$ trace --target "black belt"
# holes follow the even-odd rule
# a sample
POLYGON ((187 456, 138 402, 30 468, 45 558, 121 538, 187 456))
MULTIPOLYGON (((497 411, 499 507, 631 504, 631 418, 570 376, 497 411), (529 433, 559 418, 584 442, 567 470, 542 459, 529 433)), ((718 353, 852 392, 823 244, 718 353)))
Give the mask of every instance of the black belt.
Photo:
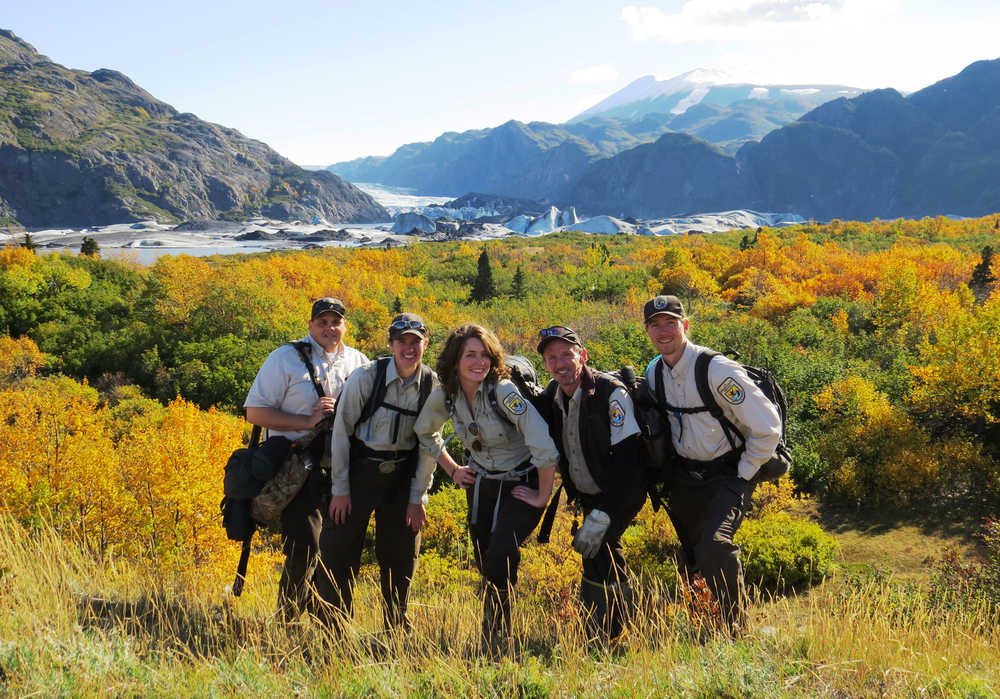
POLYGON ((678 456, 678 464, 681 474, 694 481, 708 481, 721 476, 728 476, 737 474, 741 451, 732 450, 714 459, 703 461, 678 456))
POLYGON ((369 448, 364 442, 352 436, 350 439, 350 448, 352 460, 363 458, 375 460, 401 460, 410 456, 419 448, 418 445, 409 449, 391 450, 377 450, 369 448))

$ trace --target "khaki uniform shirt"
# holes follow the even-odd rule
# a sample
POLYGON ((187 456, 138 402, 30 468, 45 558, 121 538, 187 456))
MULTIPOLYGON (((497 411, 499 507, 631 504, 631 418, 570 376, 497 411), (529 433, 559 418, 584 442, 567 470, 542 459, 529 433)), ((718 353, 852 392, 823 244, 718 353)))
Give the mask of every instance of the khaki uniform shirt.
POLYGON ((553 468, 557 462, 558 454, 545 422, 528 400, 520 396, 515 385, 506 379, 496 385, 496 397, 499 408, 510 418, 509 422, 497 414, 490 405, 487 395, 489 388, 485 382, 479 386, 474 397, 471 413, 463 392, 454 397, 454 415, 450 414, 442 387, 435 388, 418 418, 415 429, 423 449, 435 460, 441 453, 445 446, 440 434, 441 427, 451 417, 456 434, 471 453, 471 460, 488 471, 510 471, 529 460, 538 468, 553 468), (468 426, 474 422, 478 427, 478 435, 471 434, 468 426))
MULTIPOLYGON (((365 404, 374 391, 374 386, 377 364, 373 362, 356 372, 348 380, 339 399, 331 443, 331 469, 332 491, 333 496, 350 495, 350 435, 361 441, 369 448, 378 451, 397 451, 414 449, 419 444, 414 429, 416 417, 403 414, 384 406, 378 407, 367 421, 357 423, 365 404), (399 416, 395 442, 393 440, 393 425, 399 416)), ((415 412, 419 403, 419 371, 406 382, 398 374, 394 360, 389 360, 385 378, 386 385, 385 402, 415 412)), ((415 504, 423 503, 432 478, 435 458, 421 450, 419 454, 416 473, 411 482, 409 502, 415 504)), ((433 435, 441 440, 440 433, 433 435)))
MULTIPOLYGON (((777 408, 757 387, 738 363, 724 356, 716 356, 710 363, 708 369, 708 382, 723 413, 737 428, 745 440, 745 448, 738 465, 739 476, 747 480, 752 479, 760 467, 773 456, 781 435, 781 420, 777 408)), ((728 452, 732 448, 718 420, 706 411, 692 414, 668 412, 674 448, 681 457, 701 461, 711 460, 728 452)), ((682 355, 673 368, 663 362, 663 383, 667 404, 677 407, 702 407, 695 379, 696 356, 707 349, 688 342, 682 355)), ((655 368, 658 363, 654 361, 647 369, 647 377, 651 388, 655 386, 655 368)), ((734 435, 739 448, 739 435, 734 435)))
MULTIPOLYGON (((301 415, 310 415, 318 397, 308 371, 297 350, 287 343, 275 349, 267 358, 258 373, 245 400, 244 407, 275 408, 287 413, 301 415)), ((302 341, 310 342, 311 360, 317 371, 317 376, 326 396, 338 397, 348 377, 355 369, 368 364, 368 358, 356 349, 345 346, 336 353, 329 354, 308 334, 302 341)), ((290 431, 268 430, 268 436, 284 436, 293 441, 307 434, 310 430, 290 431)))
MULTIPOLYGON (((566 404, 562 390, 557 388, 553 401, 555 407, 562 415, 564 453, 567 458, 569 473, 574 487, 580 492, 594 496, 602 491, 594 480, 587 465, 583 451, 580 430, 580 412, 582 392, 583 387, 579 386, 566 404)), ((634 413, 634 408, 630 397, 625 389, 618 387, 611 393, 608 404, 610 435, 610 446, 614 446, 629 437, 640 432, 634 413)))

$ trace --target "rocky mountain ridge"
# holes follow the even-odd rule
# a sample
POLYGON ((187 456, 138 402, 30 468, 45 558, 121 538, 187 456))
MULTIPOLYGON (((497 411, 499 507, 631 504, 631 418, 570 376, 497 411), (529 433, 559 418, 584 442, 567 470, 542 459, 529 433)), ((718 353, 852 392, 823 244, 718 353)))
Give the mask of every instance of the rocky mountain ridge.
POLYGON ((853 98, 832 100, 754 143, 747 143, 732 157, 707 144, 668 133, 655 142, 592 164, 566 194, 566 200, 594 212, 650 217, 739 208, 766 211, 788 211, 823 220, 835 218, 867 219, 949 214, 977 216, 1000 211, 1000 59, 975 62, 958 74, 905 97, 893 89, 876 90, 853 98))
POLYGON ((205 122, 155 98, 118 71, 103 69, 88 73, 56 64, 8 30, 0 30, 0 224, 18 224, 31 227, 96 225, 152 219, 168 222, 197 218, 248 218, 256 214, 272 218, 364 222, 387 220, 390 216, 373 198, 328 171, 305 171, 263 144, 227 127, 205 122))
POLYGON ((353 182, 372 182, 410 188, 419 193, 440 194, 479 191, 514 197, 560 200, 567 195, 582 171, 594 163, 653 141, 666 133, 677 132, 691 135, 713 143, 726 152, 734 153, 738 148, 801 116, 817 103, 788 98, 775 100, 747 99, 723 105, 708 103, 694 105, 682 113, 647 113, 634 118, 598 115, 583 121, 563 124, 509 121, 494 128, 445 133, 430 142, 404 144, 390 156, 370 156, 332 165, 327 169, 353 182))

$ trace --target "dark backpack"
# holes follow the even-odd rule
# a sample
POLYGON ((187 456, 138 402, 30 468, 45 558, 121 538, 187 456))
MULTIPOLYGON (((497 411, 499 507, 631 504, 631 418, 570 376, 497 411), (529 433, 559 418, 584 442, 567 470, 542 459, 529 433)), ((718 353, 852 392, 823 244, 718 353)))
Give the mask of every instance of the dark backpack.
MULTIPOLYGON (((708 411, 719 423, 732 449, 740 452, 744 449, 745 438, 735 425, 725 417, 709 385, 708 370, 711 359, 722 354, 708 349, 697 356, 695 367, 695 382, 704 407, 697 408, 675 408, 666 404, 662 375, 662 358, 657 360, 655 372, 655 400, 667 410, 685 413, 692 413, 708 411)), ((750 379, 775 406, 779 414, 781 422, 781 436, 774 456, 762 466, 758 472, 757 479, 765 481, 776 481, 789 472, 792 464, 791 453, 786 441, 787 403, 784 391, 773 374, 766 368, 754 367, 740 364, 750 379)))
MULTIPOLYGON (((242 542, 242 549, 232 590, 234 596, 240 596, 244 584, 253 535, 258 527, 258 522, 253 519, 251 512, 253 499, 276 474, 291 451, 292 442, 284 437, 273 437, 258 445, 261 428, 255 425, 252 431, 249 445, 232 453, 225 467, 223 486, 224 495, 220 503, 220 513, 228 539, 242 542)), ((325 395, 309 355, 310 345, 307 340, 289 343, 297 352, 308 370, 310 378, 319 398, 325 395)), ((321 429, 318 424, 313 431, 321 429)))
POLYGON ((675 454, 671 440, 669 424, 662 408, 658 403, 649 387, 645 376, 638 376, 632 366, 627 365, 611 374, 623 384, 632 400, 636 421, 640 429, 643 448, 640 452, 646 485, 646 489, 655 512, 662 506, 671 480, 670 475, 675 454))
MULTIPOLYGON (((505 355, 504 362, 509 370, 510 380, 517 388, 521 396, 527 400, 539 411, 544 407, 540 405, 542 395, 545 389, 539 383, 534 365, 525 357, 521 355, 505 355)), ((487 395, 487 399, 494 411, 508 422, 512 422, 510 418, 500 407, 496 397, 496 388, 495 384, 490 387, 487 395)))

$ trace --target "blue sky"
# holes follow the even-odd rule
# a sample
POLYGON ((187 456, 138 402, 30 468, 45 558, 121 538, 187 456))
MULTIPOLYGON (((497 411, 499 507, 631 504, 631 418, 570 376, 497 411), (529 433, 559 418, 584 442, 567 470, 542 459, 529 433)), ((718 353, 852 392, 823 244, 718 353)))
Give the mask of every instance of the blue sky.
POLYGON ((510 119, 563 122, 644 74, 665 78, 700 67, 722 67, 735 77, 766 83, 834 82, 864 88, 892 87, 911 92, 957 72, 972 61, 1000 57, 1000 3, 989 0, 675 0, 664 2, 601 2, 597 0, 520 0, 494 3, 307 0, 224 2, 177 0, 167 3, 137 3, 133 0, 6 2, 0 23, 58 63, 78 69, 114 68, 171 105, 265 142, 300 165, 324 165, 358 156, 388 154, 403 143, 432 139, 443 132, 495 126, 510 119))

